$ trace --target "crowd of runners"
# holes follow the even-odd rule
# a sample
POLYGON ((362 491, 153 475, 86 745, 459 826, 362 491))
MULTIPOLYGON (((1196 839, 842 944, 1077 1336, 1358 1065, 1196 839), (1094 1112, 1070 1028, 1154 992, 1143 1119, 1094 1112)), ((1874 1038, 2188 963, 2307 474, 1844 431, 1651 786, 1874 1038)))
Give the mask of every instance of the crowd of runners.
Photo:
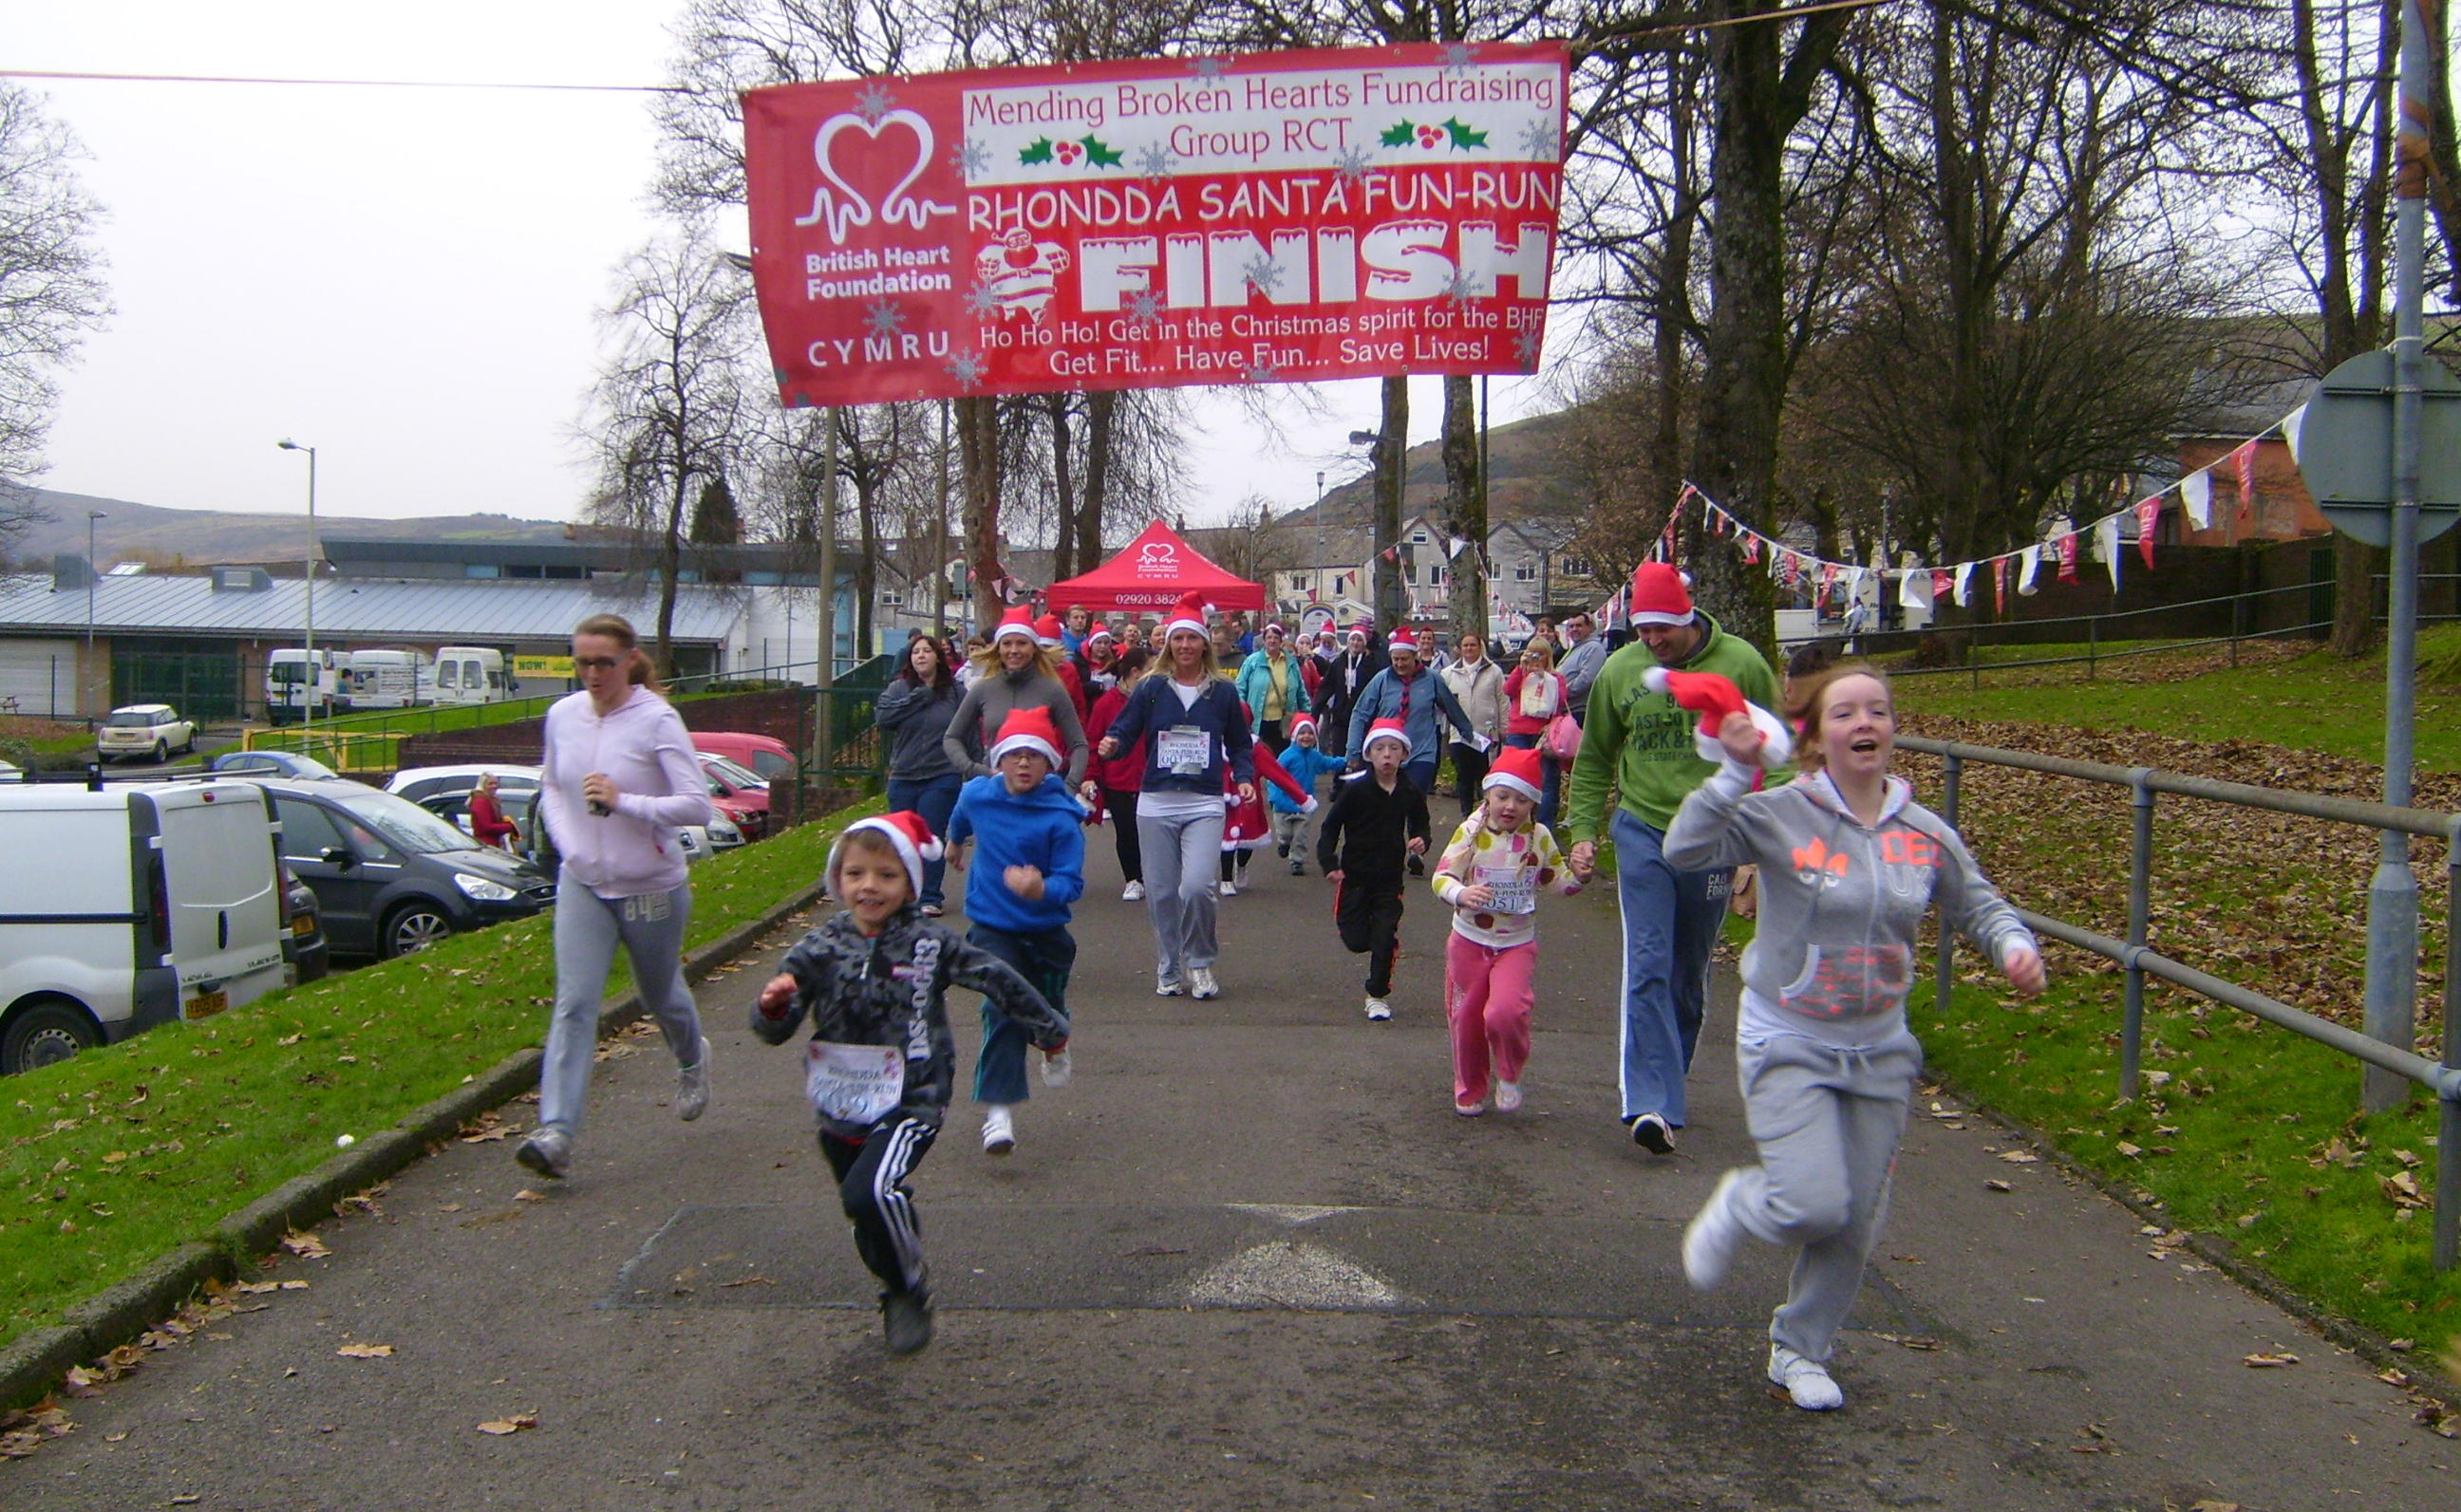
MULTIPOLYGON (((1918 924, 1933 903, 2026 993, 2044 986, 2037 945, 1950 829, 1890 773, 1895 725, 1888 679, 1873 668, 1800 653, 1786 674, 1694 606, 1683 575, 1657 562, 1637 569, 1625 601, 1632 639, 1611 650, 1586 613, 1533 633, 1506 669, 1471 635, 1443 656, 1424 633, 1326 630, 1303 648, 1277 623, 1248 632, 1190 596, 1151 628, 1013 611, 966 655, 918 634, 877 712, 889 744, 889 815, 852 824, 830 853, 828 886, 844 909, 799 943, 753 1008, 752 1029, 778 1044, 808 1018, 804 1084, 864 1262, 880 1279, 888 1348, 908 1353, 930 1341, 931 1296, 906 1178, 943 1130, 956 1062, 944 999, 952 988, 983 994, 974 1094, 987 1154, 1014 1152, 1031 1046, 1050 1086, 1069 1076, 1067 991, 1088 826, 1109 827, 1130 903, 1144 904, 1154 943, 1156 994, 1208 1000, 1291 984, 1222 979, 1218 919, 1266 844, 1293 877, 1315 862, 1333 889, 1332 928, 1367 964, 1361 1012, 1390 1022, 1401 920, 1414 876, 1449 910, 1443 1009, 1453 1054, 1453 1110, 1466 1118, 1520 1109, 1530 1054, 1540 900, 1592 884, 1610 841, 1623 939, 1616 1113, 1634 1144, 1659 1157, 1676 1149, 1716 944, 1732 898, 1757 917, 1738 1013, 1738 1070, 1760 1161, 1726 1172, 1684 1236, 1681 1264, 1695 1287, 1718 1286, 1746 1238, 1798 1250, 1788 1295, 1771 1322, 1767 1376, 1807 1410, 1843 1403, 1828 1364, 1874 1242, 1922 1054, 1904 1018, 1918 924), (1440 841, 1428 806, 1448 759, 1459 818, 1440 841), (967 933, 940 925, 946 871, 963 869, 967 933)), ((567 865, 557 923, 560 989, 540 1125, 521 1160, 550 1177, 569 1170, 588 1060, 570 1046, 620 938, 646 983, 665 979, 667 924, 690 905, 652 838, 686 799, 660 793, 679 729, 624 634, 592 620, 574 644, 592 681, 549 718, 550 753, 620 731, 645 747, 616 777, 551 760, 544 803, 557 830, 596 816, 644 832, 605 849, 627 863, 567 865)), ((708 1105, 707 1044, 684 992, 658 999, 689 1119, 708 1105)))

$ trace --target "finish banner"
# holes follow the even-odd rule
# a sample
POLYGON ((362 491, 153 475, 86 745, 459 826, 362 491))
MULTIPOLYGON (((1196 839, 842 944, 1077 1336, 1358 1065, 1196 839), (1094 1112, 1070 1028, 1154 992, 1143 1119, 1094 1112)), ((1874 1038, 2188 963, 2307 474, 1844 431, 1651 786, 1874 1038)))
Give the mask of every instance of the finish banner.
POLYGON ((742 96, 754 279, 777 382, 789 408, 1038 392, 1439 374, 1530 373, 1539 366, 1559 199, 1569 60, 1562 44, 1437 44, 992 70, 775 87, 742 96))

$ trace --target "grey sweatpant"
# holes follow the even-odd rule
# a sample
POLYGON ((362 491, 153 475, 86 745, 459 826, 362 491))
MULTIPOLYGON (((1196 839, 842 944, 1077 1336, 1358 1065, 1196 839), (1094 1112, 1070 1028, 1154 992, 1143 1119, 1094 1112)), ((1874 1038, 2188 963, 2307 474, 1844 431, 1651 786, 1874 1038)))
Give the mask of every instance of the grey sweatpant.
POLYGON ((1907 1121, 1909 1097, 1923 1063, 1919 1042, 1904 1030, 1872 1048, 1840 1049, 1788 1033, 1737 1043, 1739 1076, 1761 1161, 1726 1190, 1729 1213, 1747 1232, 1769 1244, 1799 1247, 1787 1300, 1772 1315, 1770 1339, 1815 1362, 1827 1362, 1859 1288, 1861 1276, 1885 1217, 1894 1156, 1907 1121))
POLYGON ((1201 814, 1153 813, 1151 799, 1140 796, 1137 822, 1149 914, 1157 942, 1157 970, 1175 977, 1189 968, 1211 968, 1217 960, 1215 886, 1227 813, 1219 802, 1209 803, 1201 814))
POLYGON ((598 1015, 618 944, 629 953, 638 995, 658 1023, 679 1065, 696 1062, 701 1032, 694 998, 683 977, 680 957, 692 900, 689 883, 667 892, 622 899, 601 899, 566 872, 559 881, 554 926, 557 990, 542 1069, 539 1125, 577 1136, 595 1050, 598 1015))

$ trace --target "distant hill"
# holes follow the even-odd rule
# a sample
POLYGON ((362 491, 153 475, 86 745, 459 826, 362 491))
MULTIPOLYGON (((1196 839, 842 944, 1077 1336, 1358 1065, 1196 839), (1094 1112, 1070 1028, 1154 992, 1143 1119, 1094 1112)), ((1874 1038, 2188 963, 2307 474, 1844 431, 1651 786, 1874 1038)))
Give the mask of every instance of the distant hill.
MULTIPOLYGON (((1537 517, 1573 515, 1586 505, 1572 466, 1570 435, 1576 418, 1571 412, 1557 412, 1491 427, 1488 437, 1489 461, 1488 504, 1490 527, 1537 517)), ((1277 525, 1368 528, 1372 522, 1373 486, 1371 478, 1361 477, 1330 489, 1318 503, 1276 517, 1277 525)), ((1439 440, 1413 445, 1406 454, 1403 515, 1438 514, 1446 489, 1439 440)))
MULTIPOLYGON (((191 565, 296 563, 307 548, 306 514, 260 514, 166 507, 37 488, 32 493, 38 517, 9 550, 14 562, 46 561, 55 553, 82 555, 87 551, 87 511, 100 509, 107 518, 95 522, 96 555, 105 563, 141 555, 161 564, 182 559, 191 565)), ((566 522, 521 520, 494 514, 460 514, 401 519, 336 517, 319 513, 316 530, 325 539, 406 539, 431 541, 548 542, 566 539, 566 522)))

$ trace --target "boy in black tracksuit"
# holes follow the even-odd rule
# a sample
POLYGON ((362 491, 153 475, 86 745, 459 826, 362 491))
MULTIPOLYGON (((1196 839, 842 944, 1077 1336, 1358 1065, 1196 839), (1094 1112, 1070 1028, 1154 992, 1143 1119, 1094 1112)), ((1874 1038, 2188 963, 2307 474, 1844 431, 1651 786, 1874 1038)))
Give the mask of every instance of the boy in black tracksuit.
POLYGON ((1318 843, 1319 861, 1327 880, 1337 884, 1336 920, 1345 948, 1370 957, 1364 1014, 1372 1021, 1389 1020, 1392 971, 1398 952, 1407 857, 1425 853, 1431 830, 1424 798, 1400 771, 1410 751, 1409 737, 1399 719, 1378 721, 1368 734, 1362 752, 1368 769, 1342 779, 1324 820, 1318 843))

